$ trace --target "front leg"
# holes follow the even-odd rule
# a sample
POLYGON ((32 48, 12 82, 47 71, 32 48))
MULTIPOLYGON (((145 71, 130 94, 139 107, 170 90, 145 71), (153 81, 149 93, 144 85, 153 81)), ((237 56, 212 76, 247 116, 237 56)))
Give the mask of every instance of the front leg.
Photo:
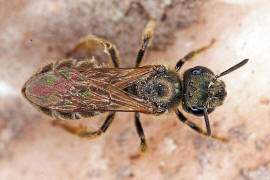
MULTIPOLYGON (((175 112, 179 120, 190 127, 191 128, 198 133, 204 136, 210 137, 214 139, 226 142, 228 141, 228 139, 220 137, 213 135, 209 136, 209 134, 210 133, 206 132, 196 124, 191 121, 189 121, 178 109, 176 110, 175 111, 175 112)), ((210 127, 209 124, 208 126, 210 127)))
POLYGON ((175 67, 175 70, 178 71, 179 71, 182 66, 186 61, 190 61, 197 55, 204 52, 211 47, 212 47, 213 43, 214 45, 215 39, 212 39, 212 40, 208 45, 204 46, 201 48, 194 50, 190 52, 178 61, 175 67))

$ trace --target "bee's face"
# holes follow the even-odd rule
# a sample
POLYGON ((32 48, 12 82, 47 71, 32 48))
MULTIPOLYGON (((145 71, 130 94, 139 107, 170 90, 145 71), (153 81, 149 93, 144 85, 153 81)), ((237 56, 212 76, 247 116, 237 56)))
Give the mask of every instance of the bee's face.
POLYGON ((190 112, 196 115, 203 115, 203 109, 207 107, 209 113, 213 111, 215 107, 220 106, 223 102, 226 96, 225 85, 223 81, 219 80, 218 80, 213 83, 212 81, 214 80, 215 76, 211 70, 207 68, 198 66, 187 70, 184 74, 184 78, 183 82, 184 86, 183 107, 186 111, 190 112))
POLYGON ((208 87, 208 97, 206 101, 206 107, 209 108, 214 108, 218 106, 222 105, 223 102, 227 94, 226 90, 225 89, 225 83, 223 81, 219 80, 208 87))

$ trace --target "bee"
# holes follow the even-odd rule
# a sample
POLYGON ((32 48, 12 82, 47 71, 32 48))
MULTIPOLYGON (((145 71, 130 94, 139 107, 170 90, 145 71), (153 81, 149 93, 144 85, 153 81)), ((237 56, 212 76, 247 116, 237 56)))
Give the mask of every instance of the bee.
POLYGON ((66 120, 74 120, 84 118, 89 118, 105 112, 109 112, 101 127, 95 131, 90 131, 86 128, 81 126, 77 127, 71 126, 59 120, 57 124, 69 132, 83 138, 90 138, 99 136, 105 132, 113 121, 116 112, 134 112, 136 130, 140 139, 140 148, 141 152, 145 152, 147 148, 146 140, 140 120, 140 113, 159 115, 163 114, 168 111, 175 113, 179 120, 200 134, 222 140, 222 138, 212 135, 208 115, 217 107, 222 105, 226 96, 225 83, 219 78, 241 67, 248 62, 248 58, 244 60, 216 76, 210 69, 200 66, 193 67, 184 72, 182 81, 178 72, 186 61, 189 61, 212 46, 215 40, 203 47, 192 51, 178 61, 174 69, 169 69, 162 65, 156 65, 140 66, 146 50, 150 45, 153 38, 154 28, 154 21, 149 21, 142 34, 141 46, 137 55, 135 67, 127 68, 120 68, 120 58, 116 47, 111 43, 104 39, 95 36, 91 36, 79 42, 68 54, 81 50, 93 51, 94 50, 102 50, 107 56, 112 67, 98 66, 94 59, 88 59, 80 61, 73 59, 66 59, 46 65, 31 77, 26 82, 22 88, 22 94, 29 102, 41 112, 55 119, 66 120), (178 107, 181 103, 185 111, 197 116, 204 116, 206 127, 206 131, 185 117, 178 107))

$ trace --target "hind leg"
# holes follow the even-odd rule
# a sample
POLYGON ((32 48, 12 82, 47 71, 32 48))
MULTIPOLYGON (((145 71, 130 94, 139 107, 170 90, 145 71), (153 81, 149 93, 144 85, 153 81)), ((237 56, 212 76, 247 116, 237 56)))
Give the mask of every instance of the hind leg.
POLYGON ((71 126, 67 124, 62 121, 56 121, 55 124, 61 127, 67 131, 73 134, 83 138, 94 138, 99 136, 106 132, 106 131, 112 122, 115 116, 115 113, 113 112, 108 115, 102 125, 98 130, 94 131, 90 131, 85 128, 86 127, 80 126, 77 127, 71 126))
POLYGON ((90 52, 93 51, 98 50, 102 50, 107 56, 108 54, 109 62, 113 67, 119 67, 120 63, 120 59, 118 51, 114 45, 108 41, 104 39, 95 36, 91 36, 82 40, 77 44, 76 44, 74 48, 70 50, 67 54, 67 56, 69 56, 75 52, 81 50, 85 50, 90 52))

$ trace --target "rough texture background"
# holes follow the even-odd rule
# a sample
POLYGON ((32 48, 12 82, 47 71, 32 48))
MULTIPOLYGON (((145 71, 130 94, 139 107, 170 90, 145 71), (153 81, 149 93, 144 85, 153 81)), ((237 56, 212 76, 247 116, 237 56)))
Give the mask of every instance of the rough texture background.
MULTIPOLYGON (((184 0, 148 1, 141 6, 157 21, 155 38, 153 43, 154 51, 149 52, 143 64, 161 63, 173 67, 178 59, 190 51, 208 43, 213 38, 217 39, 214 47, 184 66, 182 70, 198 65, 207 66, 217 74, 245 58, 251 59, 246 66, 233 73, 222 78, 226 82, 228 95, 224 105, 216 109, 210 116, 213 133, 230 139, 229 143, 222 143, 200 136, 178 121, 174 114, 158 117, 141 115, 142 121, 150 151, 143 157, 136 159, 129 158, 137 152, 139 141, 134 126, 132 113, 118 113, 115 121, 106 134, 99 138, 89 141, 77 138, 50 124, 50 119, 36 111, 21 96, 20 89, 24 82, 40 67, 51 61, 61 59, 64 55, 77 41, 90 33, 103 37, 116 44, 120 52, 123 66, 132 66, 140 43, 141 32, 147 21, 147 17, 140 8, 128 1, 120 4, 119 1, 88 1, 40 0, 30 1, 12 0, 8 1, 0 0, 0 143, 0 179, 140 179, 168 179, 172 180, 187 179, 269 179, 270 173, 270 135, 269 130, 270 106, 269 58, 270 38, 269 34, 270 28, 269 2, 265 0, 220 0, 208 1, 184 0)), ((105 116, 101 115, 96 118, 82 121, 92 129, 96 127, 105 116)), ((204 127, 203 119, 184 113, 188 118, 199 123, 204 127)))

